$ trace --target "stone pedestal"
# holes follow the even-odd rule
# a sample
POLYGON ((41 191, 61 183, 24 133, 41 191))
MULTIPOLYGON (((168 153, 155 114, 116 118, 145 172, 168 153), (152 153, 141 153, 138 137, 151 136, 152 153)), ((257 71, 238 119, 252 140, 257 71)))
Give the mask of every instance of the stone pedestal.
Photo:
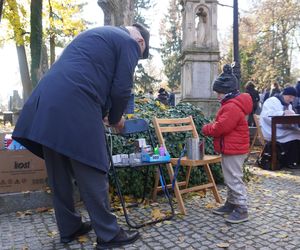
POLYGON ((208 116, 213 115, 215 111, 218 107, 216 97, 213 92, 212 87, 213 82, 217 77, 218 73, 219 51, 219 47, 217 37, 217 0, 182 0, 183 12, 183 36, 182 59, 182 80, 182 100, 191 102, 202 108, 203 112, 208 116))

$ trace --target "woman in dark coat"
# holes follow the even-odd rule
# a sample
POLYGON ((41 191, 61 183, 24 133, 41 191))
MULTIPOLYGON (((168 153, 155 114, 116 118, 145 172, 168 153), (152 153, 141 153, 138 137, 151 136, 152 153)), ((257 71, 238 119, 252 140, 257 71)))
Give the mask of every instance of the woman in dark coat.
POLYGON ((168 105, 169 104, 168 101, 169 95, 167 91, 163 88, 160 88, 158 92, 159 93, 157 97, 157 100, 164 104, 164 105, 168 105))
POLYGON ((253 82, 249 80, 245 86, 245 92, 249 94, 251 94, 250 95, 252 99, 253 105, 252 112, 249 114, 248 119, 248 126, 255 126, 255 124, 253 116, 255 113, 258 107, 260 99, 259 94, 259 93, 255 88, 255 86, 253 82))
POLYGON ((118 130, 122 129, 124 122, 122 116, 130 96, 133 85, 133 74, 139 58, 147 58, 149 49, 149 33, 142 25, 137 24, 124 28, 107 26, 91 29, 80 34, 65 48, 62 54, 40 81, 38 85, 24 106, 13 133, 13 138, 35 154, 45 159, 50 186, 52 190, 56 218, 61 238, 61 242, 66 243, 91 230, 91 224, 97 236, 97 250, 106 247, 116 247, 133 242, 139 237, 138 232, 132 232, 121 229, 117 223, 116 218, 110 211, 108 195, 108 175, 109 165, 105 141, 103 118, 107 115, 109 124, 118 130), (75 211, 72 193, 72 184, 70 171, 74 173, 81 195, 91 219, 91 223, 83 223, 79 214, 75 211))

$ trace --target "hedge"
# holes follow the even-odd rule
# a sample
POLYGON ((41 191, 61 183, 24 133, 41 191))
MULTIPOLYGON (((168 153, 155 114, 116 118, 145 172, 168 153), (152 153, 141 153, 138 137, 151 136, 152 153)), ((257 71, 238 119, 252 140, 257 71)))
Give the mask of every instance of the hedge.
MULTIPOLYGON (((135 112, 134 117, 139 118, 143 118, 149 122, 151 131, 154 138, 155 143, 158 144, 157 138, 152 123, 152 118, 155 116, 159 118, 171 118, 192 116, 200 138, 204 138, 203 134, 201 132, 202 125, 209 122, 209 119, 205 117, 202 111, 197 107, 189 103, 180 103, 174 107, 169 107, 164 105, 157 101, 151 100, 144 98, 136 98, 135 103, 135 112)), ((123 170, 117 170, 122 184, 122 190, 124 194, 130 194, 136 197, 141 197, 142 193, 144 171, 127 169, 123 170)), ((139 135, 129 138, 124 138, 120 136, 114 136, 110 139, 109 139, 113 154, 128 153, 132 153, 134 149, 134 140, 142 136, 150 145, 150 140, 145 134, 139 135)), ((166 134, 165 138, 167 148, 172 157, 177 157, 180 155, 186 139, 190 135, 175 133, 177 134, 166 134)), ((197 184, 206 182, 206 176, 203 168, 193 168, 191 175, 190 184, 192 186, 197 183, 197 184)), ((222 183, 223 179, 220 164, 216 164, 211 167, 216 183, 222 183)), ((212 139, 213 138, 205 137, 205 153, 208 154, 214 154, 212 139)), ((149 168, 149 180, 147 183, 147 190, 152 190, 154 179, 154 168, 149 168)), ((110 179, 113 189, 115 182, 111 175, 110 179)), ((178 176, 178 180, 182 179, 184 175, 180 174, 178 176)), ((185 172, 184 168, 179 170, 185 172)))

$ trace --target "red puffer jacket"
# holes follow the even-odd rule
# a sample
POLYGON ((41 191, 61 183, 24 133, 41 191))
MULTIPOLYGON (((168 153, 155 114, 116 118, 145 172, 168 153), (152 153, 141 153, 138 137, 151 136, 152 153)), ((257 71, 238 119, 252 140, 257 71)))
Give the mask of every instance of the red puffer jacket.
POLYGON ((249 149, 249 130, 247 121, 245 116, 251 113, 252 109, 252 100, 249 94, 244 93, 235 97, 224 102, 221 107, 217 113, 215 121, 212 123, 207 124, 203 126, 202 131, 204 135, 214 137, 214 145, 215 151, 219 153, 231 155, 242 154, 248 153, 249 149))

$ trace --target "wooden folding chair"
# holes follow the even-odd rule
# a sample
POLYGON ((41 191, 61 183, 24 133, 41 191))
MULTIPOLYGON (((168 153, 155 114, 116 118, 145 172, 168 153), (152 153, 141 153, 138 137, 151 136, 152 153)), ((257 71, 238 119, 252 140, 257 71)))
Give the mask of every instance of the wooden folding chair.
POLYGON ((259 153, 259 155, 261 154, 264 147, 266 143, 266 142, 263 136, 261 128, 259 119, 260 119, 259 115, 254 114, 253 116, 256 127, 256 131, 251 144, 250 148, 250 152, 253 153, 259 153), (255 151, 254 148, 255 144, 257 140, 258 140, 261 145, 261 149, 259 151, 255 151))
MULTIPOLYGON (((209 164, 212 164, 221 162, 221 155, 204 155, 203 160, 191 160, 186 157, 183 157, 180 162, 180 165, 187 168, 185 179, 186 180, 178 182, 175 180, 174 191, 180 210, 182 214, 187 214, 182 197, 182 194, 190 192, 193 192, 202 190, 211 189, 215 198, 217 202, 221 203, 221 199, 218 192, 211 170, 209 164), (204 167, 208 179, 208 183, 191 187, 189 187, 189 183, 192 167, 204 167)), ((192 116, 184 118, 164 119, 153 118, 153 122, 156 133, 159 143, 163 145, 166 148, 165 140, 163 134, 168 133, 191 133, 193 138, 199 138, 192 116)), ((171 163, 166 165, 171 182, 172 182, 174 174, 173 166, 177 165, 178 158, 171 158, 171 163)), ((162 188, 158 186, 159 180, 159 175, 156 176, 153 198, 155 201, 157 193, 162 188)), ((172 185, 172 184, 166 185, 169 189, 172 185)))

